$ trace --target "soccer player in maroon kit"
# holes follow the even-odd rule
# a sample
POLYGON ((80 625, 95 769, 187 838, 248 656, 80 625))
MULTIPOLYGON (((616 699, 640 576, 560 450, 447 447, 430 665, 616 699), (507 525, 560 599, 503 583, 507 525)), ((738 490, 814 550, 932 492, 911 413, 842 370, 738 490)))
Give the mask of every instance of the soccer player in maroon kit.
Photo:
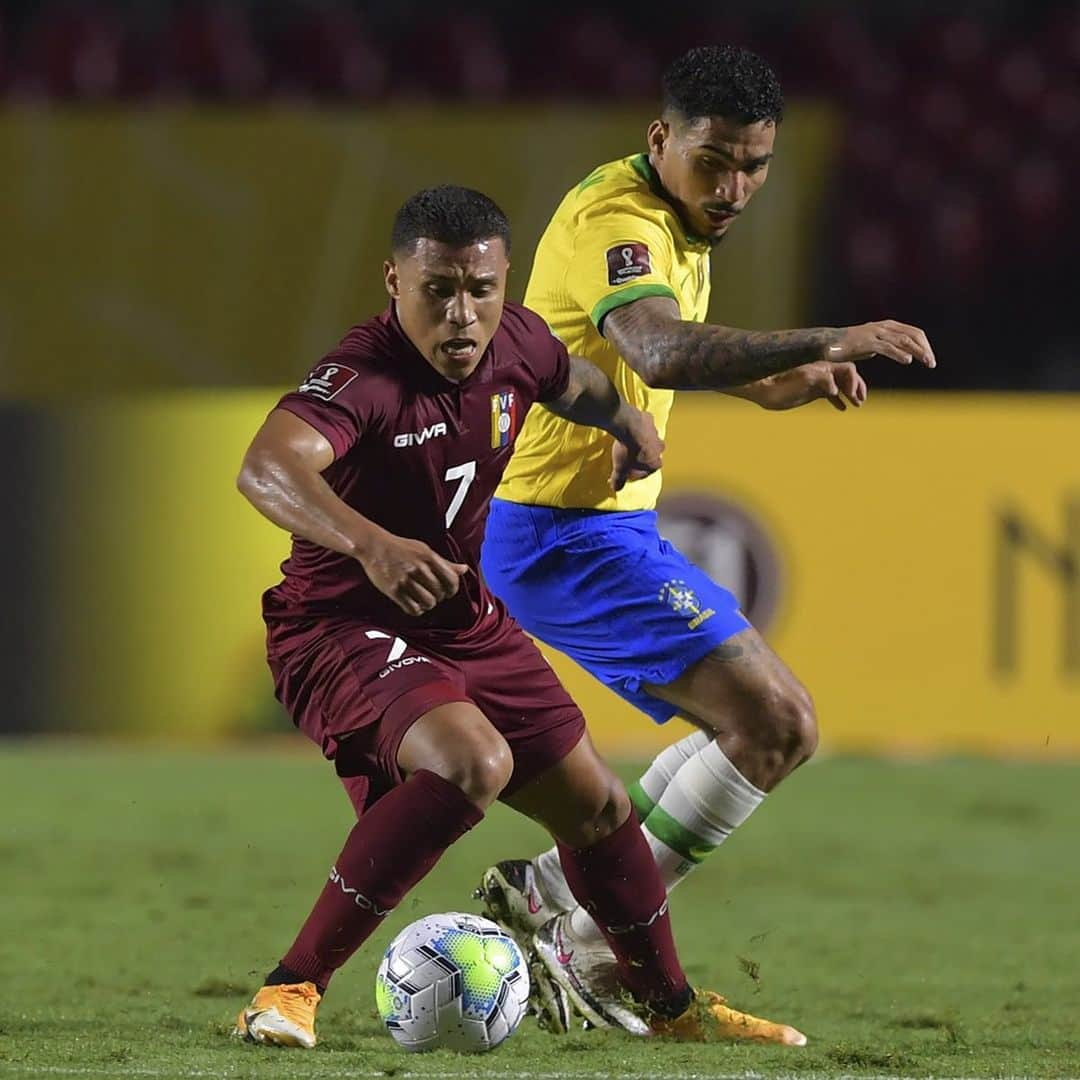
MULTIPOLYGON (((313 1048, 315 1009, 331 977, 458 837, 477 824, 497 798, 542 823, 557 840, 570 888, 603 929, 617 958, 620 978, 640 1007, 646 1030, 692 1039, 708 1036, 708 1009, 697 1008, 674 949, 663 884, 623 787, 595 753, 580 712, 532 643, 482 582, 477 569, 486 513, 527 409, 536 402, 570 420, 602 428, 613 436, 613 487, 657 469, 662 445, 649 418, 626 404, 598 368, 569 356, 538 315, 504 300, 509 250, 509 223, 492 201, 476 191, 448 186, 419 192, 396 215, 385 279, 391 302, 387 312, 358 326, 272 411, 248 449, 238 483, 245 496, 269 519, 294 535, 282 582, 264 595, 269 662, 278 696, 299 728, 334 761, 359 817, 297 939, 238 1020, 237 1032, 257 1042, 313 1048)), ((757 1038, 796 1043, 806 1041, 792 1029, 746 1017, 757 1038)))

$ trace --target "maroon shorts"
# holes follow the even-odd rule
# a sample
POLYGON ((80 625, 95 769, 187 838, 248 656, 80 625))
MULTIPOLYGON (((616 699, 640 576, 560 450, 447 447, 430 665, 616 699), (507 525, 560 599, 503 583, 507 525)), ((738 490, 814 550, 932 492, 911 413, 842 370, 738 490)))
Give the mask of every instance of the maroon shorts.
POLYGON ((582 714, 534 644, 500 604, 468 631, 429 630, 397 631, 357 618, 336 616, 316 619, 268 619, 268 657, 277 695, 297 726, 334 762, 357 812, 402 779, 396 760, 400 742, 409 727, 429 710, 449 702, 472 702, 506 739, 513 753, 514 771, 504 794, 510 794, 557 763, 575 747, 586 729, 582 714))

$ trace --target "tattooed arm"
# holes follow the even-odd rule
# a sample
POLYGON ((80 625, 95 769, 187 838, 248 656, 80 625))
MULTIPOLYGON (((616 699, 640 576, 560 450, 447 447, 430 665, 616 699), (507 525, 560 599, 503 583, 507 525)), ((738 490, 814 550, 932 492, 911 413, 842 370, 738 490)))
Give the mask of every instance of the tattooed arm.
POLYGON ((817 328, 761 332, 683 321, 675 301, 666 297, 645 297, 611 311, 602 324, 602 333, 649 386, 676 389, 724 389, 747 385, 809 363, 821 361, 844 363, 879 354, 906 365, 914 359, 931 368, 936 364, 926 335, 918 328, 889 320, 843 328, 817 328))

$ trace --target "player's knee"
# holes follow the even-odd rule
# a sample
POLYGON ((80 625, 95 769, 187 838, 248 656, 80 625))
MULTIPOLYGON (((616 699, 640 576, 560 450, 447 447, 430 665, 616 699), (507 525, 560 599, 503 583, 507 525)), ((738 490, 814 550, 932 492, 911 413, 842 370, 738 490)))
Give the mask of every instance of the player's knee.
POLYGON ((614 833, 630 816, 631 806, 629 797, 623 784, 612 776, 606 797, 593 816, 590 824, 597 840, 614 833))
POLYGON ((513 769, 513 758, 511 749, 503 736, 493 729, 488 732, 475 734, 464 740, 453 757, 447 764, 447 774, 444 778, 459 787, 468 798, 479 806, 486 807, 496 800, 509 782, 513 769))
POLYGON ((817 725, 814 704, 808 692, 797 682, 793 680, 771 685, 755 700, 751 712, 742 717, 740 742, 753 760, 753 781, 767 791, 812 756, 817 746, 817 725))
POLYGON ((629 817, 631 806, 629 797, 623 784, 613 774, 608 774, 602 782, 598 782, 582 799, 579 818, 564 833, 560 838, 571 846, 580 848, 590 846, 615 832, 629 817))
POLYGON ((816 712, 812 698, 805 688, 797 683, 785 689, 784 693, 776 699, 772 710, 774 746, 786 771, 793 769, 810 758, 817 748, 818 736, 816 712))
POLYGON ((803 704, 799 719, 799 739, 800 761, 807 761, 816 751, 818 746, 819 732, 815 705, 811 696, 806 690, 802 689, 803 704))

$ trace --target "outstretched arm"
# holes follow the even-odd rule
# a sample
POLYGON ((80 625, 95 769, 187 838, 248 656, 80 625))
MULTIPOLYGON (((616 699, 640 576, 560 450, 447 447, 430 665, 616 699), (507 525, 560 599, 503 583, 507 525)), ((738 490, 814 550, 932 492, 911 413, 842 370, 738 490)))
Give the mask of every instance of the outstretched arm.
POLYGON ((634 408, 624 401, 606 375, 592 363, 576 357, 570 357, 570 378, 567 388, 559 398, 542 404, 553 413, 572 422, 601 429, 614 436, 612 486, 616 492, 627 482, 641 478, 659 469, 664 445, 657 432, 651 416, 634 408))
POLYGON ((725 389, 749 384, 812 362, 849 362, 880 354, 904 365, 916 361, 932 368, 936 362, 930 345, 922 329, 890 320, 843 328, 817 328, 761 332, 683 321, 675 301, 667 297, 644 297, 611 311, 602 322, 602 333, 649 386, 676 389, 725 389))

